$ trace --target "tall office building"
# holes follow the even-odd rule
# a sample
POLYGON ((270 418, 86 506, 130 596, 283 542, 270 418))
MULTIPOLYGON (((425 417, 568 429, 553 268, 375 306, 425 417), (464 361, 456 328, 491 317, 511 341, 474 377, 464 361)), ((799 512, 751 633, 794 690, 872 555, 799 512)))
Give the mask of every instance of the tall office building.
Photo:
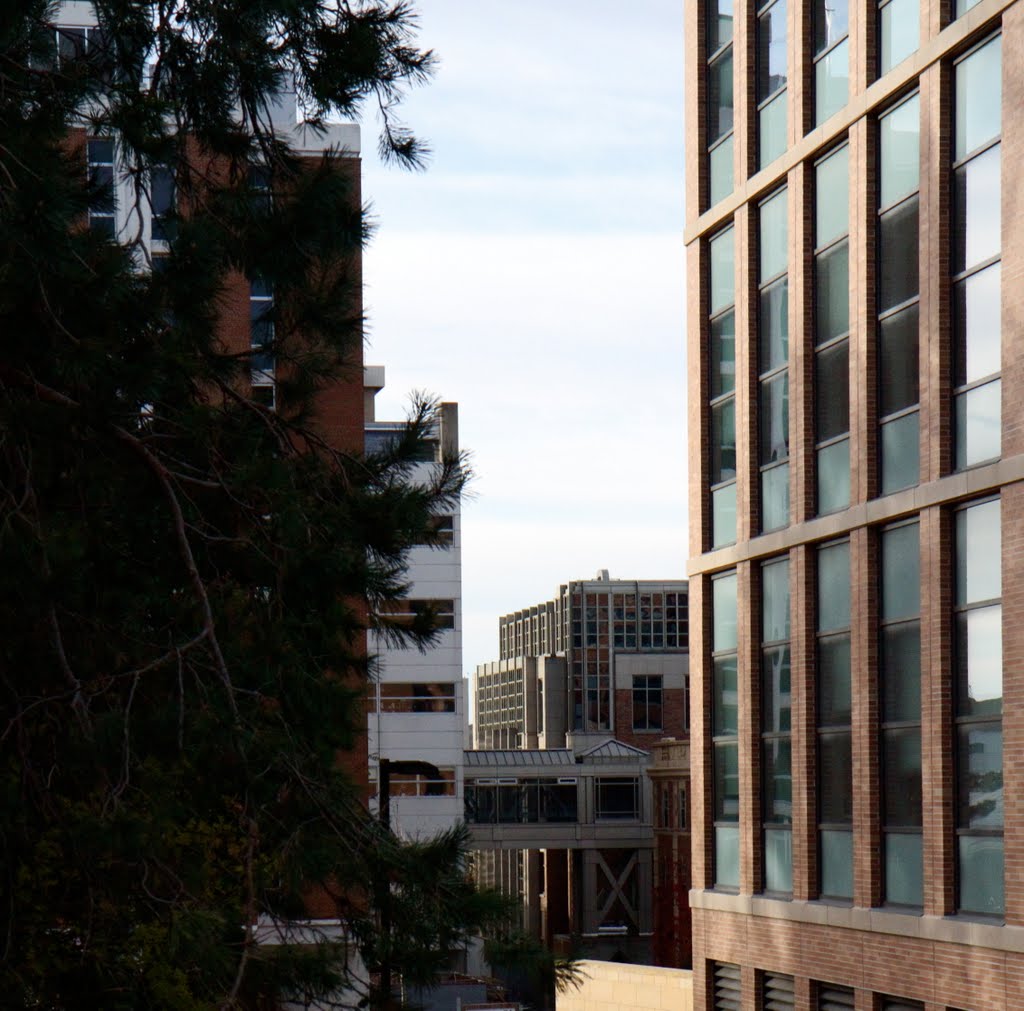
POLYGON ((1016 666, 1024 650, 1024 436, 1024 228, 1024 191, 1012 165, 1024 147, 1024 5, 1016 0, 765 0, 705 0, 686 5, 688 307, 691 564, 692 904, 696 1008, 1024 1009, 1024 681, 1016 666))

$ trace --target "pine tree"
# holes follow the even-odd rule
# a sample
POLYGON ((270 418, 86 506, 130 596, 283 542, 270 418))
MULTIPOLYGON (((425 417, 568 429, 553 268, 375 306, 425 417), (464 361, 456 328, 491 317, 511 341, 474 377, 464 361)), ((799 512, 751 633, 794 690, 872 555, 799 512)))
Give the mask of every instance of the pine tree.
MULTIPOLYGON (((311 169, 270 126, 274 96, 293 83, 313 130, 371 108, 381 117, 381 155, 416 167, 425 151, 394 117, 403 91, 429 78, 434 57, 416 47, 414 13, 406 4, 369 0, 94 0, 101 30, 86 52, 55 57, 54 6, 34 0, 0 4, 0 676, 0 985, 6 1006, 65 1009, 274 1007, 281 998, 322 1003, 351 985, 349 943, 372 961, 388 946, 397 970, 425 980, 457 941, 495 915, 494 901, 466 890, 461 834, 409 852, 369 817, 343 758, 363 731, 364 630, 404 592, 405 552, 430 538, 430 516, 454 502, 466 476, 462 459, 446 459, 428 483, 410 481, 421 442, 434 422, 432 404, 416 403, 403 438, 377 455, 340 451, 317 427, 317 399, 335 383, 352 380, 352 350, 362 338, 357 255, 368 233, 350 175, 329 155, 311 169), (147 206, 154 170, 172 165, 182 213, 170 223, 170 255, 154 270, 139 236, 113 238, 83 224, 105 194, 69 137, 84 124, 91 135, 112 137, 138 207, 147 206), (275 411, 251 398, 249 354, 229 353, 217 336, 221 292, 237 276, 266 278, 280 307, 266 351, 278 360, 280 398, 275 411), (327 889, 345 937, 294 933, 312 888, 327 889), (378 935, 373 883, 383 875, 396 899, 396 922, 430 924, 397 940, 378 935)), ((415 627, 391 629, 415 644, 431 640, 430 614, 415 627)))

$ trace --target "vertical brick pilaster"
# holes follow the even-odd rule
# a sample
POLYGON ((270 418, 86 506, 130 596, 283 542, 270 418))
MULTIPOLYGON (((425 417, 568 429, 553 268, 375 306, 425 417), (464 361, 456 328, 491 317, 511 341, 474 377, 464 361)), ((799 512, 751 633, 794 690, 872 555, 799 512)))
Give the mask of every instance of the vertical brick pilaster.
POLYGON ((951 470, 950 322, 949 261, 950 231, 949 222, 950 156, 949 126, 952 120, 949 107, 948 68, 940 63, 928 68, 920 77, 921 131, 920 136, 919 259, 920 295, 919 338, 920 456, 920 479, 922 483, 937 479, 951 470))
POLYGON ((850 415, 851 505, 865 502, 877 495, 878 479, 877 454, 877 349, 875 315, 875 222, 876 139, 873 121, 863 119, 854 124, 850 132, 850 415))
POLYGON ((878 558, 877 539, 870 529, 860 528, 851 532, 851 664, 854 852, 854 905, 864 907, 878 906, 881 898, 881 879, 878 734, 879 730, 878 677, 877 594, 875 588, 878 558))
POLYGON ((1019 166, 1024 162, 1024 72, 1024 5, 1018 3, 1003 11, 1002 28, 1002 203, 1002 412, 1003 428, 1002 455, 1007 458, 1024 452, 1024 369, 1024 263, 1024 187, 1021 183, 1019 166))
POLYGON ((813 300, 812 295, 814 224, 813 217, 813 167, 801 162, 790 171, 788 199, 789 222, 789 317, 790 383, 790 522, 795 525, 813 517, 816 510, 814 436, 813 370, 814 366, 813 300))
MULTIPOLYGON (((687 227, 693 227, 703 208, 703 195, 706 191, 707 159, 707 135, 705 110, 706 106, 706 31, 705 4, 696 2, 684 4, 684 129, 688 136, 697 138, 696 142, 685 145, 685 216, 687 227)), ((694 303, 688 299, 689 306, 694 303)))
POLYGON ((814 671, 815 638, 813 625, 815 584, 814 571, 816 556, 814 549, 807 545, 802 545, 790 551, 791 597, 791 647, 793 830, 793 899, 810 899, 817 896, 816 803, 814 671))
POLYGON ((754 25, 758 0, 734 0, 734 127, 734 181, 737 188, 756 170, 757 148, 756 76, 754 71, 756 60, 754 25))
POLYGON ((851 98, 864 92, 875 79, 876 73, 877 25, 877 0, 853 0, 850 4, 850 94, 851 98))
POLYGON ((954 791, 952 745, 952 636, 951 632, 953 559, 950 517, 937 507, 922 512, 920 516, 921 570, 921 665, 923 839, 924 849, 924 913, 941 917, 955 910, 953 890, 955 863, 953 824, 954 791))
POLYGON ((736 439, 737 475, 737 541, 741 542, 755 536, 760 531, 759 506, 759 480, 756 425, 758 375, 756 290, 757 268, 757 215, 755 206, 745 205, 737 211, 735 218, 736 280, 736 439))
POLYGON ((1024 485, 1018 483, 1004 487, 1001 499, 1002 546, 1003 559, 1002 582, 1003 606, 1003 772, 1006 923, 1024 926, 1024 622, 1020 619, 1024 611, 1024 524, 1020 521, 1024 512, 1024 485))
POLYGON ((738 664, 740 811, 740 891, 744 894, 759 892, 763 889, 762 871, 760 717, 760 656, 761 600, 760 572, 756 563, 747 562, 738 566, 738 664))
POLYGON ((790 144, 796 144, 814 126, 814 96, 813 85, 814 71, 812 55, 813 37, 813 0, 789 0, 787 23, 788 36, 795 43, 789 46, 790 64, 788 68, 790 144))

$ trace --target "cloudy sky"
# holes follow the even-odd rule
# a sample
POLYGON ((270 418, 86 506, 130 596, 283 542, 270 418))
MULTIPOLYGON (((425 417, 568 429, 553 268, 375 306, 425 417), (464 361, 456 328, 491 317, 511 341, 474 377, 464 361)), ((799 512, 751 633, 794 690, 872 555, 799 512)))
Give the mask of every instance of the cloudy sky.
POLYGON ((613 578, 681 578, 686 574, 686 514, 682 67, 682 4, 676 0, 561 0, 419 0, 422 42, 441 57, 436 79, 405 102, 404 119, 434 150, 428 170, 420 175, 382 166, 374 156, 375 126, 364 125, 364 197, 371 205, 378 229, 365 259, 366 305, 371 327, 365 361, 387 366, 387 387, 376 399, 379 419, 403 417, 411 389, 425 390, 460 404, 460 436, 476 474, 463 509, 463 669, 497 657, 497 617, 553 596, 561 583, 609 569, 613 578))

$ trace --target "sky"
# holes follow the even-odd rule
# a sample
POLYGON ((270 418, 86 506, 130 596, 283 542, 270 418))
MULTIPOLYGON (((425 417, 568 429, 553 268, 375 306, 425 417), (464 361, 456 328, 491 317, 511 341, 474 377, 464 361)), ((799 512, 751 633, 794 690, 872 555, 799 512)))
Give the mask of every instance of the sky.
POLYGON ((561 0, 418 0, 421 45, 435 50, 440 62, 433 82, 407 96, 400 115, 433 152, 426 172, 414 173, 380 164, 375 152, 377 125, 369 116, 363 126, 363 192, 377 229, 364 258, 365 304, 370 326, 365 361, 386 367, 386 388, 377 398, 378 419, 403 418, 413 389, 459 403, 460 443, 471 452, 474 477, 462 509, 463 673, 498 656, 497 621, 500 615, 555 597, 560 584, 608 569, 613 579, 683 579, 686 570, 685 297, 683 206, 682 2, 678 0, 561 0))

